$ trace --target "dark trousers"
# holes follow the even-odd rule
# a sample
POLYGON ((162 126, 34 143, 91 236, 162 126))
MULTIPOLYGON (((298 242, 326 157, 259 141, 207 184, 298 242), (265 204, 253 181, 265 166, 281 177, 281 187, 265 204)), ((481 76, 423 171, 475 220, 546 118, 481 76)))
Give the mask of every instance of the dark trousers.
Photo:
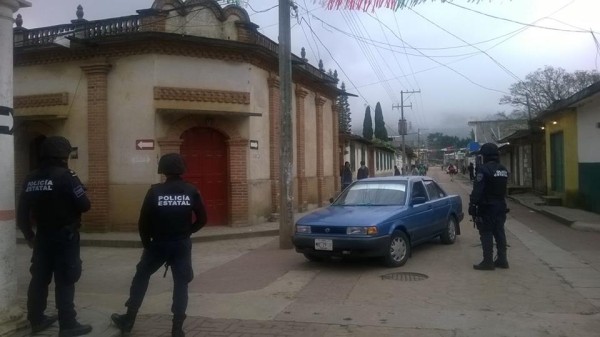
POLYGON ((484 263, 493 262, 493 241, 496 240, 496 246, 498 259, 505 262, 507 258, 506 253, 507 244, 504 225, 506 220, 506 208, 503 204, 497 206, 487 207, 480 209, 481 221, 476 224, 479 231, 482 246, 484 263))
POLYGON ((60 327, 69 327, 75 323, 76 312, 74 306, 75 284, 81 276, 80 241, 78 232, 71 229, 64 228, 59 230, 49 231, 38 231, 34 245, 30 271, 32 277, 29 285, 27 303, 28 312, 27 319, 35 325, 42 320, 47 304, 48 288, 53 276, 55 283, 55 299, 59 317, 60 327))
POLYGON ((141 259, 136 268, 136 273, 132 281, 130 289, 130 296, 126 304, 129 309, 134 311, 138 311, 142 303, 149 284, 150 277, 163 265, 167 263, 171 269, 174 285, 171 310, 175 317, 185 317, 188 301, 188 284, 193 278, 193 271, 191 263, 191 249, 192 245, 190 237, 182 240, 162 241, 153 241, 148 248, 145 248, 142 254, 141 259))

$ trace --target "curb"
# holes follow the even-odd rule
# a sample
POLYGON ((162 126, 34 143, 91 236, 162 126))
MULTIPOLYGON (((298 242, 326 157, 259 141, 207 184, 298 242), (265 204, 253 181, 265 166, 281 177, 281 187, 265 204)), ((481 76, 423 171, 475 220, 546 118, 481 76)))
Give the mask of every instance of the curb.
MULTIPOLYGON (((279 234, 279 229, 271 229, 267 230, 249 232, 229 233, 217 234, 201 236, 192 236, 192 243, 205 242, 209 242, 234 239, 249 238, 261 237, 278 236, 279 234)), ((142 244, 140 240, 129 240, 107 239, 81 239, 80 244, 81 247, 98 247, 121 248, 141 248, 142 244)), ((17 238, 17 244, 27 244, 24 238, 17 238)))

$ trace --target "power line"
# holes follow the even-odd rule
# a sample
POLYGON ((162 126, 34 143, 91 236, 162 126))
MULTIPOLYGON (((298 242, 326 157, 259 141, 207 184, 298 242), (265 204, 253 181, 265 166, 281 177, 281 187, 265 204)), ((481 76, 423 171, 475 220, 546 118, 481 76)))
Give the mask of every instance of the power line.
MULTIPOLYGON (((459 8, 473 12, 482 15, 496 19, 500 20, 514 23, 519 24, 525 26, 549 30, 566 32, 581 33, 588 33, 590 30, 575 30, 563 29, 551 27, 542 26, 521 22, 514 20, 500 17, 482 12, 466 7, 457 4, 453 2, 446 1, 445 3, 455 6, 459 8)), ((571 1, 571 2, 562 7, 561 9, 570 5, 575 1, 571 1)))
MULTIPOLYGON (((517 82, 521 81, 521 79, 506 67, 486 52, 479 48, 475 46, 471 46, 476 49, 485 55, 489 58, 508 74, 514 78, 517 82)), ((413 9, 409 9, 412 11, 420 17, 447 33, 463 42, 468 44, 468 42, 458 36, 447 30, 431 20, 422 15, 418 12, 413 9)))
POLYGON ((341 66, 333 56, 331 52, 327 47, 320 39, 316 34, 313 29, 311 25, 303 18, 300 20, 302 21, 308 25, 308 27, 317 40, 318 40, 326 51, 327 51, 331 58, 336 64, 342 73, 345 75, 349 82, 354 88, 362 99, 364 100, 367 105, 369 105, 369 103, 366 99, 365 97, 351 79, 341 66))

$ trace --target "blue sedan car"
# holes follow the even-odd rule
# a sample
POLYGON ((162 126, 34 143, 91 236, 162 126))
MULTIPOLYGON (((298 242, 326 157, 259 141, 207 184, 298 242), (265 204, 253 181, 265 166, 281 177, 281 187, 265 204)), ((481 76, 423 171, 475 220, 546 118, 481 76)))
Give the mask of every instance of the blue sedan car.
POLYGON ((371 178, 356 181, 344 190, 329 206, 317 210, 299 219, 295 224, 293 242, 297 252, 303 253, 308 260, 315 261, 334 256, 353 256, 382 257, 388 267, 398 267, 404 265, 410 256, 411 248, 439 236, 443 244, 453 244, 460 233, 460 222, 464 218, 461 196, 447 194, 432 178, 421 176, 393 176, 371 178))

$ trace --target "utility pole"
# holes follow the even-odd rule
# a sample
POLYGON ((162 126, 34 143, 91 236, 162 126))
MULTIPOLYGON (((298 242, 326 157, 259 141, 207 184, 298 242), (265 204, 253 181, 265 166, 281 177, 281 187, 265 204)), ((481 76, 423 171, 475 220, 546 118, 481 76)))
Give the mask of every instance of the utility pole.
POLYGON ((415 93, 420 93, 420 90, 415 91, 401 91, 401 104, 392 105, 392 109, 396 109, 400 108, 401 112, 401 118, 398 125, 399 133, 401 136, 402 147, 402 151, 403 165, 406 165, 407 155, 406 157, 405 140, 405 136, 407 133, 407 128, 406 121, 404 118, 404 107, 408 107, 412 108, 412 104, 408 105, 404 105, 404 93, 410 94, 415 93))
POLYGON ((23 315, 18 305, 16 261, 17 261, 15 216, 14 141, 13 132, 14 128, 13 91, 13 26, 14 22, 13 14, 21 8, 30 7, 31 3, 24 0, 0 0, 0 155, 2 159, 0 163, 0 183, 2 187, 0 194, 0 334, 7 335, 16 330, 23 315))
POLYGON ((526 94, 526 100, 528 112, 528 120, 530 135, 530 158, 531 164, 530 162, 531 174, 531 185, 532 191, 535 190, 534 167, 534 142, 535 144, 534 135, 534 131, 530 105, 529 100, 529 96, 530 95, 526 94))
POLYGON ((290 0, 279 0, 279 66, 280 88, 280 106, 281 110, 280 133, 281 146, 280 151, 280 209, 279 228, 280 236, 279 245, 281 249, 292 249, 292 244, 291 240, 293 224, 293 209, 292 204, 293 200, 292 167, 292 155, 291 100, 292 75, 291 60, 291 46, 290 7, 292 4, 290 0))

